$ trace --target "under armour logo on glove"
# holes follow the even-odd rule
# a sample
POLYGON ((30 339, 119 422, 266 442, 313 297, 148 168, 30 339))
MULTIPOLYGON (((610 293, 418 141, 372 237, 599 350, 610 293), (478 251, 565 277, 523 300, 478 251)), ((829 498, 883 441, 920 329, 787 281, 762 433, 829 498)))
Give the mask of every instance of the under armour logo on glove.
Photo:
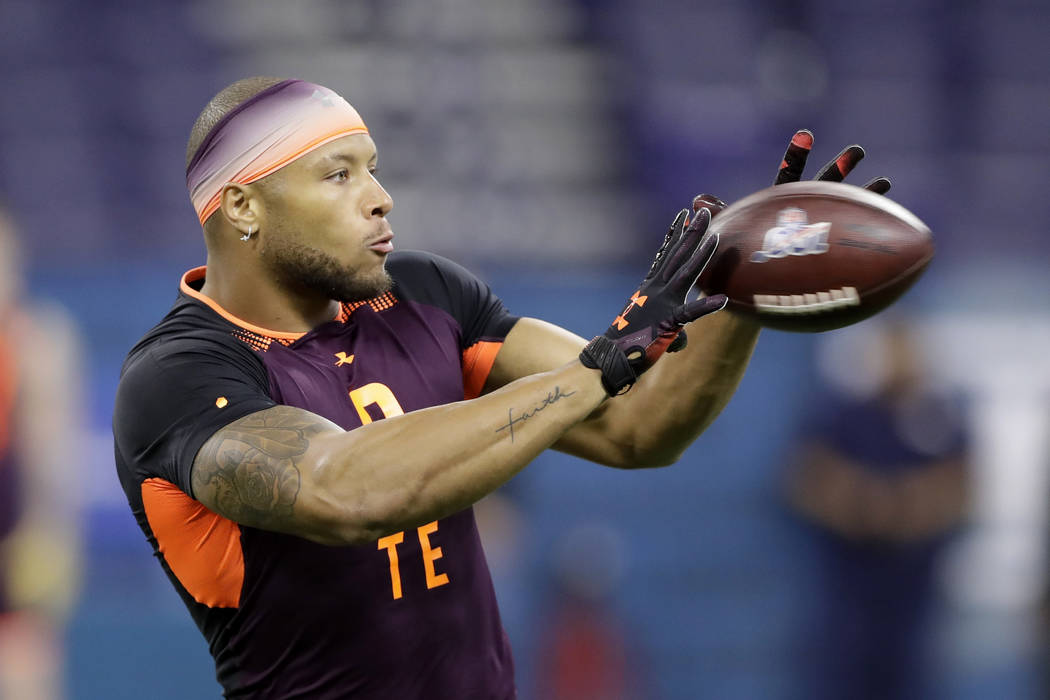
POLYGON ((636 305, 642 308, 648 298, 647 296, 640 296, 640 290, 634 293, 631 297, 629 303, 622 313, 615 318, 613 324, 618 330, 622 330, 628 326, 630 322, 625 318, 636 305))

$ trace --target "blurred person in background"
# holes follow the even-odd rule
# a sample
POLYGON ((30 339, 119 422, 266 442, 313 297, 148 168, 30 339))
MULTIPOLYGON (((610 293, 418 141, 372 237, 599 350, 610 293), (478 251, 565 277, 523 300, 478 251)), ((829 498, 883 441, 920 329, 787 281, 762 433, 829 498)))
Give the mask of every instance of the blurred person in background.
POLYGON ((807 635, 803 665, 809 686, 806 698, 896 700, 927 697, 924 646, 930 614, 936 599, 937 566, 951 536, 967 515, 969 480, 967 461, 968 441, 958 403, 928 387, 913 323, 900 317, 880 334, 878 348, 866 348, 885 365, 872 394, 858 397, 835 396, 811 405, 820 408, 812 416, 789 477, 789 499, 796 513, 809 523, 819 554, 817 611, 807 635))
POLYGON ((79 584, 79 539, 76 488, 79 480, 76 444, 80 397, 79 344, 74 326, 63 310, 54 306, 30 305, 23 297, 22 263, 18 238, 12 218, 0 208, 0 698, 7 700, 48 700, 63 697, 63 630, 79 584))
POLYGON ((568 528, 559 546, 551 555, 550 572, 553 580, 548 599, 543 607, 547 611, 539 643, 540 656, 535 697, 547 700, 627 700, 646 697, 640 680, 645 674, 639 651, 632 647, 624 620, 618 615, 613 595, 623 576, 623 545, 611 523, 595 522, 568 528))

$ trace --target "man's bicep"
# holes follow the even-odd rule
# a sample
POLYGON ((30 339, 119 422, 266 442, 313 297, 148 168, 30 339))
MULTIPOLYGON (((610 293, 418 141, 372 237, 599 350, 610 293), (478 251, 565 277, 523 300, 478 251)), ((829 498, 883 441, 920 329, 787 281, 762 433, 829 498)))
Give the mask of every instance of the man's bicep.
POLYGON ((304 485, 303 471, 307 466, 311 444, 322 436, 344 432, 338 426, 324 418, 302 409, 278 405, 243 417, 220 429, 205 442, 195 457, 191 472, 193 496, 212 511, 242 525, 317 538, 309 478, 304 485))
POLYGON ((554 324, 531 318, 521 318, 515 324, 504 340, 485 385, 485 394, 523 377, 555 369, 578 357, 586 342, 583 338, 554 324))

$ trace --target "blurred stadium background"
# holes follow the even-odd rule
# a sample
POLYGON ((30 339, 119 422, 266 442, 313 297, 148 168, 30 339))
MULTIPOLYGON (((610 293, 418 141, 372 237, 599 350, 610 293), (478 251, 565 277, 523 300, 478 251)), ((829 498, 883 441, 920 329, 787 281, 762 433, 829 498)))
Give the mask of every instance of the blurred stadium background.
MULTIPOLYGON (((1050 5, 1039 0, 889 0, 879 3, 766 0, 216 0, 166 1, 0 0, 0 192, 22 231, 32 296, 65 305, 83 338, 87 413, 70 476, 82 499, 84 563, 78 603, 68 624, 66 681, 71 698, 218 698, 208 651, 134 523, 114 474, 109 421, 121 360, 132 344, 169 307, 181 272, 203 262, 203 243, 183 184, 185 139, 198 110, 222 86, 248 74, 299 77, 331 86, 359 108, 380 148, 380 177, 394 197, 396 245, 439 251, 480 272, 514 312, 545 318, 589 337, 599 329, 640 272, 674 212, 703 190, 731 201, 770 183, 790 134, 805 126, 817 135, 810 175, 847 143, 861 142, 869 153, 851 181, 891 176, 891 196, 924 218, 937 236, 939 258, 896 310, 915 319, 931 382, 962 396, 971 440, 973 498, 966 522, 937 561, 932 619, 922 633, 921 698, 1044 698, 1042 673, 1050 456, 1050 195, 1050 5)), ((784 475, 807 415, 837 381, 859 392, 877 368, 876 322, 818 337, 765 332, 736 398, 676 467, 655 472, 617 473, 549 452, 480 508, 505 623, 515 649, 521 698, 806 698, 798 657, 808 623, 821 608, 813 540, 785 506, 784 475), (588 663, 612 685, 586 686, 588 663)))

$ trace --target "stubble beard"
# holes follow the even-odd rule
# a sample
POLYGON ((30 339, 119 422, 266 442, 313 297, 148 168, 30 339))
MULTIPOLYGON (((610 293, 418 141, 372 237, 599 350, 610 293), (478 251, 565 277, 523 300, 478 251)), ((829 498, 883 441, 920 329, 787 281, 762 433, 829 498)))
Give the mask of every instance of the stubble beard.
POLYGON ((342 264, 332 256, 314 247, 281 236, 275 238, 271 237, 261 249, 260 253, 265 264, 276 276, 281 285, 297 293, 313 294, 341 302, 357 302, 380 296, 391 288, 392 280, 382 264, 366 272, 350 265, 342 264))

